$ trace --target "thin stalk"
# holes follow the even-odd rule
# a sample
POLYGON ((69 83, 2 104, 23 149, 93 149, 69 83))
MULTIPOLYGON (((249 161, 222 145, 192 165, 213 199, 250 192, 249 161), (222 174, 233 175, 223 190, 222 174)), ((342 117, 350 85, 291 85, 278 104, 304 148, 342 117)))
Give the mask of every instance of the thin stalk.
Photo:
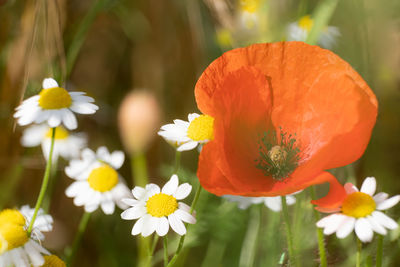
POLYGON ((250 210, 250 218, 248 224, 247 229, 241 250, 239 263, 239 267, 249 267, 254 266, 254 261, 257 249, 257 243, 261 222, 261 213, 263 205, 257 206, 253 205, 250 210))
POLYGON ((361 259, 362 247, 362 243, 357 237, 357 246, 356 261, 356 267, 360 267, 361 265, 361 259))
POLYGON ((178 171, 180 166, 181 152, 177 150, 176 149, 175 158, 174 172, 172 173, 177 174, 178 171))
POLYGON ((282 210, 282 212, 285 224, 286 236, 288 248, 289 256, 289 260, 290 264, 297 265, 295 259, 295 257, 293 245, 293 237, 290 226, 290 222, 287 204, 286 201, 286 196, 281 196, 282 210))
POLYGON ((52 132, 51 143, 48 160, 47 161, 44 175, 40 191, 35 207, 34 213, 31 221, 28 228, 28 235, 30 236, 35 221, 39 210, 43 201, 49 181, 51 169, 52 162, 52 158, 54 147, 55 138, 56 128, 52 128, 52 132))
POLYGON ((155 234, 153 239, 151 247, 148 254, 149 255, 148 258, 148 262, 147 266, 151 266, 152 265, 151 261, 152 262, 153 255, 159 238, 160 237, 156 234, 155 234))
POLYGON ((164 236, 163 240, 164 256, 164 266, 166 267, 168 264, 168 241, 167 236, 164 236))
MULTIPOLYGON (((185 235, 182 235, 179 241, 178 247, 174 255, 171 260, 167 266, 170 267, 172 267, 177 259, 183 247, 184 242, 185 238, 185 235)), ((189 213, 192 214, 196 205, 202 189, 200 183, 195 194, 195 196, 192 202, 192 204, 189 213)), ((185 225, 187 225, 186 223, 185 225)))
POLYGON ((54 191, 55 186, 57 182, 57 175, 56 177, 58 166, 58 159, 54 159, 56 160, 53 160, 52 167, 50 173, 50 180, 48 186, 47 194, 45 196, 42 206, 45 213, 49 213, 48 212, 50 208, 51 199, 54 191))
POLYGON ((78 230, 75 236, 75 238, 73 242, 72 248, 68 254, 67 256, 66 265, 69 267, 72 265, 74 258, 81 242, 83 235, 87 227, 91 214, 92 213, 85 212, 84 213, 81 218, 81 220, 79 224, 78 230))
MULTIPOLYGON (((327 259, 326 255, 324 237, 323 232, 321 228, 317 227, 316 226, 317 232, 318 242, 320 261, 320 266, 323 267, 327 267, 327 259)), ((313 210, 316 223, 317 222, 320 220, 320 215, 318 211, 313 208, 313 210)), ((313 185, 311 188, 311 196, 314 201, 316 199, 316 195, 315 188, 313 185)))
POLYGON ((380 267, 382 266, 383 250, 383 242, 384 236, 382 235, 378 235, 377 251, 376 262, 376 267, 380 267))

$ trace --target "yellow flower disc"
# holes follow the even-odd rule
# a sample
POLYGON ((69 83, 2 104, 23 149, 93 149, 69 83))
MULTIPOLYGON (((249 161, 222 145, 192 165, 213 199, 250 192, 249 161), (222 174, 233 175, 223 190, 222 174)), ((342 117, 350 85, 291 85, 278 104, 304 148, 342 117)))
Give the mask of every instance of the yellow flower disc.
POLYGON ((13 209, 6 209, 0 212, 0 226, 4 224, 15 224, 20 226, 24 226, 26 223, 25 217, 22 215, 20 211, 13 209))
POLYGON ((92 170, 88 178, 88 182, 90 186, 92 189, 97 191, 104 192, 108 191, 114 188, 114 187, 118 182, 118 174, 113 168, 108 165, 104 165, 102 166, 92 170))
POLYGON ((176 199, 173 196, 162 193, 159 193, 149 198, 146 204, 147 211, 151 216, 156 217, 162 217, 167 216, 173 213, 178 208, 178 204, 176 199))
MULTIPOLYGON (((60 140, 68 138, 69 134, 67 130, 63 127, 62 126, 58 126, 57 128, 56 126, 55 138, 56 140, 60 140)), ((51 128, 47 131, 46 135, 47 136, 45 137, 50 139, 52 136, 52 130, 51 128)))
POLYGON ((66 267, 66 264, 60 258, 55 255, 47 255, 49 256, 44 256, 45 262, 41 267, 66 267))
POLYGON ((210 116, 206 115, 200 115, 200 116, 194 119, 190 124, 187 131, 187 136, 191 139, 195 141, 199 141, 212 140, 214 136, 213 129, 214 122, 214 118, 210 116))
POLYGON ((365 193, 359 192, 354 192, 346 197, 342 205, 342 210, 343 214, 353 217, 357 218, 364 217, 371 214, 375 209, 376 208, 376 204, 373 198, 369 195, 365 193))
POLYGON ((260 5, 260 0, 241 0, 240 3, 241 9, 248 12, 253 13, 257 11, 260 5))
POLYGON ((24 228, 24 226, 19 225, 10 223, 0 224, 0 253, 20 247, 24 245, 29 239, 27 232, 24 228))
POLYGON ((72 99, 69 93, 63 88, 57 87, 53 87, 55 88, 44 89, 40 92, 39 105, 44 109, 59 109, 66 108, 70 107, 72 103, 72 99))
POLYGON ((313 25, 313 19, 308 15, 301 17, 298 23, 299 27, 307 31, 308 32, 310 31, 313 25))

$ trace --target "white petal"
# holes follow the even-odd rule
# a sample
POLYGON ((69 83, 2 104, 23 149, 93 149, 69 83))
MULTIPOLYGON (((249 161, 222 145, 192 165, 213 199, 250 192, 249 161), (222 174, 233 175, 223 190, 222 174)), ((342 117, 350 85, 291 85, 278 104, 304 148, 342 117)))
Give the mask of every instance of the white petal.
POLYGON ((42 141, 45 137, 47 130, 48 132, 48 127, 45 125, 34 125, 24 130, 21 139, 21 144, 26 147, 31 147, 38 146, 42 141))
POLYGON ((351 183, 346 183, 344 186, 345 190, 347 195, 351 194, 355 192, 358 192, 358 190, 356 186, 355 186, 351 183))
POLYGON ((282 209, 282 206, 281 197, 279 196, 275 197, 265 197, 264 199, 264 203, 267 207, 273 211, 278 212, 282 209))
POLYGON ((114 151, 111 155, 110 162, 113 168, 118 169, 123 165, 125 157, 124 153, 121 151, 114 151))
POLYGON ((381 192, 379 193, 374 196, 373 197, 373 198, 378 205, 381 201, 382 202, 387 199, 389 195, 387 193, 381 192))
POLYGON ((188 118, 189 122, 192 122, 195 118, 200 117, 200 115, 196 113, 190 113, 189 115, 188 113, 188 118))
POLYGON ((135 186, 133 190, 132 191, 133 196, 137 199, 140 200, 144 198, 146 193, 146 190, 143 188, 139 186, 135 186))
POLYGON ((43 89, 47 89, 57 87, 59 87, 58 83, 52 78, 45 78, 42 83, 42 87, 43 89))
POLYGON ((184 235, 186 234, 186 230, 185 226, 181 220, 177 218, 177 216, 173 213, 168 216, 168 220, 171 227, 176 233, 180 235, 184 235))
POLYGON ((198 142, 196 141, 190 141, 188 142, 183 144, 178 147, 177 150, 181 152, 184 151, 186 151, 194 149, 198 144, 198 142))
POLYGON ((115 203, 111 200, 107 200, 109 201, 104 201, 101 203, 101 207, 104 213, 108 215, 111 214, 113 214, 115 209, 115 203))
POLYGON ((319 227, 324 227, 324 233, 325 235, 329 235, 337 231, 337 230, 345 219, 348 217, 342 214, 333 214, 326 217, 325 217, 319 221, 318 221, 316 225, 319 227))
POLYGON ((132 235, 137 235, 141 233, 143 228, 146 216, 150 216, 151 215, 147 215, 145 216, 140 218, 134 225, 131 232, 132 235))
POLYGON ((70 185, 66 190, 66 192, 65 192, 68 197, 74 197, 78 195, 80 193, 85 190, 84 184, 85 186, 86 182, 87 181, 78 181, 80 182, 75 182, 70 185))
POLYGON ((102 146, 97 149, 96 154, 97 158, 98 158, 110 164, 111 162, 111 155, 108 150, 107 147, 103 146, 102 146))
POLYGON ((371 196, 373 196, 376 190, 376 181, 374 177, 367 177, 364 181, 361 187, 360 191, 367 194, 371 196))
POLYGON ((146 218, 143 226, 142 232, 142 236, 145 237, 146 237, 152 234, 156 230, 157 220, 158 219, 157 217, 153 217, 149 215, 150 216, 146 216, 143 218, 146 218))
POLYGON ((355 225, 356 219, 351 217, 347 217, 339 228, 336 232, 336 236, 341 239, 347 237, 353 230, 355 225))
POLYGON ((74 102, 69 108, 76 113, 81 114, 93 114, 98 110, 98 106, 94 104, 90 103, 80 102, 74 102))
POLYGON ((129 206, 134 206, 139 204, 139 201, 135 199, 129 198, 124 198, 120 200, 122 201, 122 202, 129 206))
POLYGON ((377 204, 377 207, 375 207, 379 210, 385 210, 390 208, 396 205, 400 200, 400 195, 395 195, 397 196, 394 196, 377 204))
POLYGON ((396 222, 385 214, 379 211, 374 211, 372 214, 373 219, 378 223, 383 226, 391 230, 393 230, 397 228, 398 226, 397 222, 396 222))
POLYGON ((179 186, 176 191, 173 195, 177 200, 181 200, 187 197, 190 193, 192 189, 192 186, 190 184, 186 183, 184 183, 179 186))
POLYGON ((169 181, 164 185, 162 189, 162 193, 169 195, 173 195, 177 190, 179 181, 178 182, 178 178, 176 174, 175 174, 173 175, 172 175, 169 181))
POLYGON ((358 218, 355 224, 355 231, 359 239, 363 242, 369 242, 371 241, 373 237, 373 233, 372 228, 367 219, 365 218, 358 218))
POLYGON ((62 117, 63 123, 67 129, 72 130, 76 129, 77 127, 77 120, 75 116, 69 109, 65 109, 63 112, 63 116, 62 117))
POLYGON ((52 110, 51 114, 48 120, 47 121, 48 125, 52 128, 59 126, 61 122, 62 115, 62 111, 60 110, 52 110))
POLYGON ((186 204, 182 202, 178 202, 178 208, 189 213, 189 212, 191 208, 191 207, 186 204))
POLYGON ((128 209, 121 213, 121 218, 125 220, 132 220, 137 219, 145 215, 146 213, 146 208, 143 206, 136 206, 138 207, 133 207, 128 209))
POLYGON ((195 217, 189 214, 188 212, 181 210, 177 209, 174 213, 177 218, 187 223, 194 224, 196 223, 196 221, 195 217))
POLYGON ((372 230, 382 235, 386 235, 387 231, 384 227, 377 222, 374 217, 370 216, 368 216, 366 217, 372 228, 372 230))
POLYGON ((163 217, 157 219, 156 231, 159 236, 165 236, 168 232, 169 228, 169 224, 167 218, 163 217))
POLYGON ((150 197, 156 194, 160 193, 160 189, 158 185, 151 183, 149 184, 147 184, 145 188, 146 192, 146 197, 150 197))

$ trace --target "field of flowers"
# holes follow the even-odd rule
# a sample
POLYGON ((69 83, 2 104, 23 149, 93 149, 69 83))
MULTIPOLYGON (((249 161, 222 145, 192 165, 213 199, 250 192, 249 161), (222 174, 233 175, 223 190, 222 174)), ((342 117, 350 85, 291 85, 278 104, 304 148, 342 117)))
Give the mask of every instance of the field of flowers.
POLYGON ((0 0, 0 267, 62 266, 89 267, 162 266, 166 267, 339 266, 397 266, 400 261, 400 157, 396 154, 400 148, 400 2, 395 0, 90 0, 0 0))

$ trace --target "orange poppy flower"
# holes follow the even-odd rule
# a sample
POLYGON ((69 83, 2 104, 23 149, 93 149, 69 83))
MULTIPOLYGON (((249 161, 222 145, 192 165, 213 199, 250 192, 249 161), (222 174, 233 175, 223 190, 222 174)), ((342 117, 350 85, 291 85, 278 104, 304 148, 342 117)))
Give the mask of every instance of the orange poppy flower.
POLYGON ((201 185, 210 192, 217 195, 269 196, 286 195, 303 189, 311 185, 330 182, 330 191, 327 196, 315 202, 322 208, 329 209, 337 205, 346 196, 343 187, 327 170, 347 165, 360 158, 368 144, 377 114, 377 99, 363 79, 344 61, 332 52, 300 42, 278 42, 280 43, 257 44, 229 51, 211 63, 198 80, 195 90, 197 105, 202 112, 214 118, 214 139, 204 146, 199 157, 198 175, 201 185))

